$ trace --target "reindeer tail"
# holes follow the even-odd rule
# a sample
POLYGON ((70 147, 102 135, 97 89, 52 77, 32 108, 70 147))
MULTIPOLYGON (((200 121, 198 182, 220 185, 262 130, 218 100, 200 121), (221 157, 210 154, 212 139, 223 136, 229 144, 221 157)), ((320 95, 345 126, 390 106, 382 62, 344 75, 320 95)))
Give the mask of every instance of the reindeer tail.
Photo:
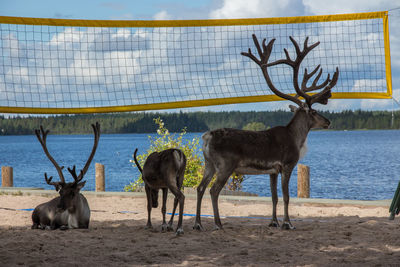
POLYGON ((138 149, 136 148, 134 152, 134 159, 135 163, 137 166, 137 167, 141 173, 143 173, 142 169, 138 161, 136 156, 137 154, 138 149))

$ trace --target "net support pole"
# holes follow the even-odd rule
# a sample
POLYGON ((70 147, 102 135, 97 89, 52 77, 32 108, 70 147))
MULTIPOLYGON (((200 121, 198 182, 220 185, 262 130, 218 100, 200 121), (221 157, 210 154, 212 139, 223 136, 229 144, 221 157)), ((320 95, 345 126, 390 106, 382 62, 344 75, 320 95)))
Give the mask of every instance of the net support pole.
POLYGON ((96 188, 96 192, 104 192, 105 190, 105 168, 103 164, 97 163, 95 165, 95 172, 96 188))
POLYGON ((297 197, 300 198, 309 198, 310 196, 310 168, 307 166, 302 164, 298 164, 297 168, 298 172, 297 181, 298 182, 297 189, 297 197))
POLYGON ((2 187, 13 187, 13 168, 9 166, 2 166, 1 170, 2 182, 2 187))

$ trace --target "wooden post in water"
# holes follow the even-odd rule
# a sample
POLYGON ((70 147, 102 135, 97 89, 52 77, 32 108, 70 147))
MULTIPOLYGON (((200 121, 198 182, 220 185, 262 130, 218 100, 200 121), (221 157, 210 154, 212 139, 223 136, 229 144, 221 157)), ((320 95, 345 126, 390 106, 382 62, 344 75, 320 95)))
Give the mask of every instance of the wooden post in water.
POLYGON ((105 169, 103 164, 97 163, 95 165, 95 173, 96 187, 96 191, 99 192, 104 192, 105 190, 105 169))
POLYGON ((307 166, 302 164, 298 164, 297 168, 298 172, 297 179, 297 197, 300 198, 309 198, 310 196, 310 168, 307 166))
POLYGON ((2 187, 13 187, 13 168, 9 166, 2 166, 1 170, 2 182, 2 187))

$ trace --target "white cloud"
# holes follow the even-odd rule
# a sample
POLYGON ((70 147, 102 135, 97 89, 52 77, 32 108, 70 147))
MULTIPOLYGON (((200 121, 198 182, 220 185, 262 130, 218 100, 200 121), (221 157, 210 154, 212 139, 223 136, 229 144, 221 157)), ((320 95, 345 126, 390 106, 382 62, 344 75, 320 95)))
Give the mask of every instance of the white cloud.
MULTIPOLYGON (((366 89, 370 88, 374 89, 373 88, 379 89, 382 88, 386 88, 386 79, 362 79, 360 80, 355 80, 353 86, 350 90, 352 92, 363 92, 367 91, 366 89)), ((381 90, 376 90, 379 91, 383 91, 381 90)))
POLYGON ((4 53, 9 54, 11 58, 19 58, 24 56, 23 52, 23 49, 21 49, 21 45, 19 41, 15 35, 12 33, 2 37, 2 45, 4 53))
POLYGON ((396 7, 393 0, 377 0, 373 1, 357 0, 337 0, 333 1, 313 0, 303 0, 306 12, 315 15, 341 14, 346 13, 370 12, 371 11, 380 11, 387 10, 391 8, 396 7))
MULTIPOLYGON (((67 89, 72 93, 71 99, 78 100, 84 87, 88 92, 86 96, 89 102, 94 99, 104 101, 105 105, 114 104, 132 104, 130 97, 140 96, 144 102, 151 102, 150 98, 171 100, 200 99, 205 95, 213 98, 225 93, 227 97, 241 96, 235 94, 235 86, 248 84, 247 94, 265 94, 269 92, 259 68, 247 58, 244 61, 240 53, 250 47, 255 50, 249 35, 243 28, 224 31, 222 26, 215 32, 207 32, 205 28, 178 29, 166 28, 151 29, 103 28, 67 28, 55 34, 47 41, 37 41, 28 49, 15 36, 3 37, 3 43, 8 45, 11 57, 17 68, 11 68, 5 77, 9 84, 12 79, 23 86, 30 85, 32 91, 36 94, 48 91, 49 95, 56 94, 48 100, 56 99, 59 94, 67 89), (29 54, 33 47, 41 47, 33 55, 29 54), (215 41, 210 49, 202 48, 215 41), (115 90, 114 96, 109 90, 115 90), (178 89, 172 92, 171 87, 178 89)), ((282 1, 240 0, 224 0, 218 8, 208 14, 214 18, 264 17, 302 15, 306 6, 310 12, 325 12, 320 5, 312 6, 313 2, 288 0, 282 1)), ((332 48, 328 46, 329 40, 325 40, 316 50, 323 60, 322 65, 324 69, 323 79, 327 73, 333 73, 332 66, 340 65, 342 71, 353 69, 357 67, 358 62, 350 64, 346 59, 353 55, 349 52, 342 52, 342 56, 332 55, 332 48), (336 57, 336 61, 329 61, 336 57)), ((357 48, 364 40, 366 44, 377 40, 375 35, 356 36, 352 33, 339 32, 336 40, 345 42, 359 58, 368 58, 367 52, 357 48)), ((332 100, 326 109, 382 108, 388 102, 351 100, 332 100)), ((251 110, 287 109, 288 102, 275 102, 235 105, 229 107, 251 110)), ((380 76, 374 80, 363 77, 349 77, 349 87, 359 91, 372 83, 380 87, 384 82, 380 76)), ((284 58, 283 47, 289 48, 289 53, 293 56, 293 48, 287 36, 277 39, 273 57, 284 58)), ((171 19, 172 17, 166 10, 155 14, 154 19, 171 19)), ((309 29, 298 29, 295 33, 298 41, 302 44, 303 37, 309 29)), ((283 90, 292 90, 290 81, 283 90)), ((279 82, 286 84, 285 77, 280 76, 279 82)), ((257 29, 261 33, 267 38, 267 33, 257 29)), ((309 43, 317 41, 315 35, 309 43)), ((310 70, 316 64, 312 60, 310 70)), ((324 34, 324 30, 320 30, 317 34, 324 34)), ((14 87, 21 91, 25 88, 14 87)))
MULTIPOLYGON (((315 15, 336 14, 366 12, 381 11, 389 10, 397 7, 397 4, 392 0, 380 0, 374 1, 356 0, 352 1, 344 0, 327 1, 315 0, 292 1, 252 0, 243 1, 239 0, 220 0, 217 8, 209 13, 209 18, 242 18, 265 17, 283 17, 294 16, 315 15)), ((391 59, 393 82, 393 86, 397 86, 400 81, 400 37, 400 10, 394 10, 389 12, 389 16, 391 59)), ((356 108, 361 108, 360 100, 336 100, 339 109, 342 102, 346 108, 351 108, 352 104, 356 108)), ((344 56, 338 59, 342 70, 347 69, 351 69, 356 66, 352 63, 346 62, 346 58, 351 57, 346 51, 344 56)), ((381 100, 374 101, 366 100, 362 107, 382 107, 380 103, 388 103, 387 101, 381 100)), ((356 49, 351 53, 360 57, 368 57, 368 50, 356 49)), ((352 47, 356 47, 355 45, 363 41, 359 35, 352 35, 351 43, 352 47)), ((359 88, 360 84, 355 86, 359 88)), ((369 41, 374 39, 368 38, 369 41)), ((319 53, 324 53, 324 50, 319 53)))
MULTIPOLYGON (((350 1, 346 0, 341 0, 329 1, 328 5, 326 1, 316 0, 303 0, 303 2, 306 12, 313 15, 337 14, 381 11, 386 11, 399 6, 392 0, 379 0, 375 1, 355 0, 350 1)), ((400 36, 400 10, 395 10, 393 11, 389 11, 389 26, 392 66, 396 68, 400 68, 400 39, 397 37, 400 36)), ((397 71, 394 75, 398 76, 400 75, 397 71)))
POLYGON ((361 100, 360 101, 360 109, 367 110, 372 110, 387 109, 388 105, 389 107, 392 100, 384 99, 363 99, 361 100))
MULTIPOLYGON (((241 30, 224 31, 219 27, 210 32, 204 28, 185 29, 175 28, 140 29, 111 29, 91 28, 85 29, 68 28, 56 34, 47 42, 41 42, 37 53, 32 54, 28 61, 35 61, 35 67, 26 75, 13 72, 13 84, 18 82, 24 86, 31 86, 30 90, 35 94, 48 92, 48 101, 57 101, 53 105, 58 105, 57 96, 61 94, 68 98, 69 93, 74 101, 82 100, 81 105, 86 105, 94 99, 104 101, 105 105, 115 105, 118 98, 124 104, 152 103, 166 101, 192 100, 196 99, 226 97, 236 97, 252 95, 264 95, 270 93, 259 68, 249 59, 244 60, 240 53, 247 50, 243 43, 248 43, 250 47, 255 46, 248 39, 248 32, 241 30), (83 88, 88 92, 86 97, 82 97, 83 88), (138 101, 137 94, 142 99, 138 101)), ((277 79, 278 88, 286 92, 292 92, 290 76, 282 76, 273 80, 277 79)), ((287 37, 276 42, 289 48, 291 55, 293 49, 287 37)), ((274 57, 285 57, 282 49, 274 48, 274 57)), ((367 82, 359 82, 355 87, 362 88, 367 82)), ((19 62, 15 62, 17 69, 23 69, 19 62)), ((326 72, 330 72, 325 62, 323 66, 326 72)), ((281 104, 269 103, 270 108, 281 104)), ((322 49, 322 57, 326 58, 324 50, 322 49)))
POLYGON ((282 0, 278 1, 272 0, 245 0, 247 1, 239 0, 224 0, 221 7, 217 9, 210 12, 209 17, 213 19, 223 19, 244 18, 267 17, 273 17, 282 16, 282 14, 287 14, 284 16, 290 16, 297 15, 301 14, 302 10, 301 2, 294 0, 282 0))
POLYGON ((171 20, 173 18, 172 15, 170 15, 167 11, 163 10, 164 11, 161 11, 157 13, 153 16, 154 20, 171 20))

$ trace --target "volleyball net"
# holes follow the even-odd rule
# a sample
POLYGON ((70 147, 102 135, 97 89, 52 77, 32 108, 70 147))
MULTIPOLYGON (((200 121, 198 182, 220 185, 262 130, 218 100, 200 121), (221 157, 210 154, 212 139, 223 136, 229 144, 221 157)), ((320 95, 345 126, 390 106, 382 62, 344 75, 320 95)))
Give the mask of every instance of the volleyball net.
MULTIPOLYGON (((259 40, 276 38, 270 61, 286 57, 282 49, 286 48, 291 55, 296 54, 289 38, 291 36, 301 45, 308 36, 310 44, 320 41, 320 45, 308 54, 301 67, 303 73, 304 68, 313 69, 320 63, 325 75, 332 74, 338 66, 340 70, 339 81, 332 91, 332 98, 392 98, 388 22, 388 11, 354 14, 319 16, 275 18, 221 20, 130 21, 71 20, 12 17, 0 17, 0 113, 24 113, 59 114, 115 112, 164 109, 226 104, 283 100, 270 91, 258 66, 240 54, 250 49, 255 50, 251 36, 255 33, 259 40)), ((284 93, 294 93, 291 69, 281 65, 269 70, 275 86, 284 93)))

